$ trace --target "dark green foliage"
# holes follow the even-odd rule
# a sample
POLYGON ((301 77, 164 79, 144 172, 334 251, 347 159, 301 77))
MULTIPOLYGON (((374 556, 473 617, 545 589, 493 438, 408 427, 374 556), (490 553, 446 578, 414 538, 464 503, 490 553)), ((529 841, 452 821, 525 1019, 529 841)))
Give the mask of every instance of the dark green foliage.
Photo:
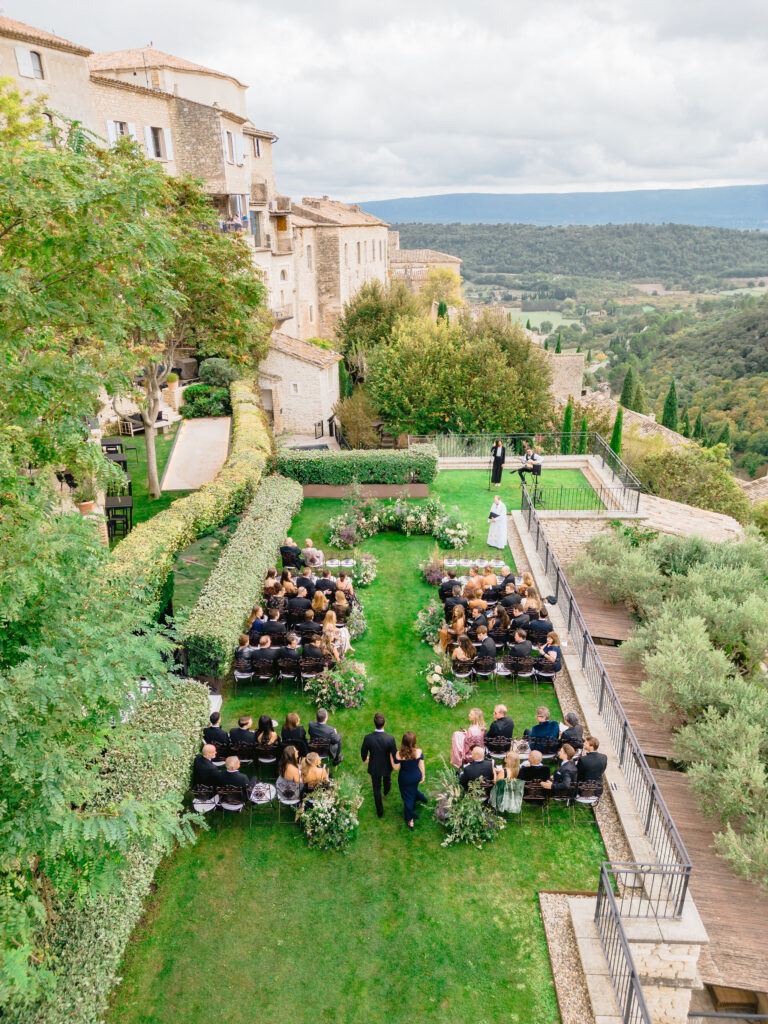
POLYGON ((589 427, 588 416, 585 414, 582 418, 576 454, 582 455, 587 453, 588 437, 589 427))
POLYGON ((697 415, 694 427, 693 434, 694 439, 703 441, 706 435, 704 429, 701 408, 697 415))
POLYGON ((412 482, 430 482, 436 478, 438 461, 437 450, 433 445, 413 445, 407 449, 358 449, 322 452, 311 451, 279 450, 277 456, 277 468, 281 474, 304 484, 349 485, 355 482, 364 483, 402 484, 412 482))
POLYGON ((556 346, 555 351, 556 354, 560 354, 562 351, 561 339, 561 335, 562 334, 558 333, 556 346))
POLYGON ((195 384, 186 388, 183 395, 184 400, 180 410, 181 415, 187 418, 211 417, 231 415, 231 406, 228 387, 211 387, 205 384, 195 384))
POLYGON ((561 454, 566 455, 571 454, 573 441, 572 437, 573 425, 573 402, 570 398, 565 409, 562 429, 563 433, 561 440, 561 454))
POLYGON ((547 338, 544 343, 544 350, 549 350, 549 339, 547 338))
POLYGON ((691 430, 688 406, 687 405, 684 409, 681 421, 680 431, 684 437, 689 438, 691 437, 691 430))
POLYGON ((439 319, 447 321, 448 319, 448 308, 447 303, 442 299, 438 304, 437 317, 439 319))
POLYGON ((623 423, 623 407, 619 406, 617 411, 610 442, 610 447, 617 455, 621 454, 622 433, 623 423))
POLYGON ((661 424, 671 430, 677 431, 678 423, 678 401, 675 381, 673 377, 664 403, 661 424))
POLYGON ((350 396, 352 391, 352 387, 348 371, 346 366, 346 362, 343 358, 338 364, 339 380, 339 396, 342 400, 350 396))
POLYGON ((586 363, 587 365, 591 364, 592 360, 592 349, 590 348, 587 353, 586 363))
POLYGON ((730 464, 725 447, 720 445, 711 448, 689 445, 681 448, 668 448, 658 454, 650 454, 640 459, 633 465, 633 469, 643 485, 651 492, 661 497, 732 516, 743 523, 751 519, 749 501, 730 471, 730 464))
POLYGON ((336 335, 342 354, 346 357, 348 368, 358 380, 365 377, 367 358, 378 346, 390 340, 395 322, 399 317, 419 315, 420 311, 417 299, 401 281, 384 286, 377 279, 363 284, 351 300, 344 307, 336 328, 336 335))
POLYGON ((631 410, 635 408, 634 403, 635 393, 637 385, 633 368, 630 366, 625 376, 620 398, 620 404, 624 407, 631 410))
POLYGON ((732 444, 730 421, 727 419, 720 433, 716 443, 725 445, 726 450, 730 451, 732 444))
POLYGON ((631 408, 636 412, 645 415, 648 413, 648 405, 644 389, 641 381, 637 379, 631 408))
POLYGON ((237 367, 228 359, 214 357, 204 360, 199 366, 199 375, 202 383, 215 388, 228 388, 230 384, 242 376, 242 370, 237 367))
POLYGON ((530 331, 532 330, 532 328, 530 318, 528 318, 526 322, 526 329, 530 331))

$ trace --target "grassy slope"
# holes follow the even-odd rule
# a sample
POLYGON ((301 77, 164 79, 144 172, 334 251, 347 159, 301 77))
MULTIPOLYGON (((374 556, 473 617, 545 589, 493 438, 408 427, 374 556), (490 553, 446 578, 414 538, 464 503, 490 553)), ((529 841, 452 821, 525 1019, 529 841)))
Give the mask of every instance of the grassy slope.
MULTIPOLYGON (((347 857, 309 851, 293 826, 248 829, 246 820, 224 821, 217 833, 203 833, 195 847, 175 853, 158 874, 158 890, 131 944, 109 1019, 112 1024, 147 1024, 169 1020, 187 1024, 215 1005, 217 1024, 269 1024, 285 1016, 322 1021, 356 1024, 443 1024, 467 1020, 500 1022, 557 1021, 558 1014, 536 899, 538 889, 594 889, 603 848, 596 829, 557 824, 545 831, 535 816, 527 817, 522 828, 512 824, 486 850, 440 848, 443 832, 426 811, 413 835, 404 828, 396 786, 387 801, 385 818, 378 822, 367 786, 358 837, 347 857)), ((449 751, 451 730, 466 723, 467 704, 452 711, 432 702, 418 673, 431 655, 410 630, 414 615, 433 593, 417 576, 417 562, 433 548, 432 540, 387 534, 368 540, 366 548, 380 557, 380 577, 362 594, 371 629, 356 646, 371 675, 368 705, 360 711, 337 713, 333 719, 345 738, 345 770, 367 782, 358 754, 360 741, 378 707, 388 714, 388 728, 398 737, 413 726, 427 755, 427 775, 449 751)), ((277 720, 295 708, 306 722, 312 711, 302 699, 270 688, 226 701, 224 715, 229 728, 240 713, 269 711, 277 720)), ((462 507, 482 531, 489 497, 479 486, 481 474, 442 473, 437 490, 452 504, 461 490, 462 507)), ((324 524, 339 509, 339 502, 308 499, 292 530, 295 536, 324 536, 324 524)), ((536 699, 529 688, 518 697, 505 694, 518 733, 533 720, 536 699)), ((477 699, 489 717, 494 698, 485 693, 477 699)))

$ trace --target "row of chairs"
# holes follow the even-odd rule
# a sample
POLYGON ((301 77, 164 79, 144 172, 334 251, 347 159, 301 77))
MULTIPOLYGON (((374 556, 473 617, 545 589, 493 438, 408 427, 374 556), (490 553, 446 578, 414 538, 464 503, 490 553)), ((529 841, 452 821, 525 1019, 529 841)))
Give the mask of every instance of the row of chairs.
POLYGON ((225 785, 215 786, 198 785, 191 788, 190 793, 193 810, 200 815, 215 814, 213 821, 222 820, 228 814, 241 814, 247 810, 249 819, 249 829, 253 824, 257 809, 269 812, 261 815, 260 824, 272 824, 276 809, 278 824, 283 824, 283 810, 290 811, 284 823, 294 823, 296 812, 302 800, 299 790, 283 791, 271 782, 258 781, 246 789, 242 787, 225 785), (215 816, 216 810, 223 813, 215 816))
MULTIPOLYGON (((260 779, 263 770, 274 769, 284 745, 294 744, 284 744, 279 740, 274 744, 247 743, 231 742, 214 744, 216 748, 216 755, 211 763, 218 767, 223 766, 227 757, 232 756, 238 757, 242 765, 256 764, 260 779)), ((306 742, 307 752, 316 752, 323 763, 328 762, 330 755, 330 740, 314 740, 308 739, 306 742)))
POLYGON ((454 679, 469 679, 477 684, 479 691, 484 683, 488 683, 491 692, 499 692, 499 679, 508 680, 519 693, 520 680, 531 681, 537 694, 539 684, 554 685, 557 675, 548 664, 540 659, 516 657, 506 653, 500 661, 492 657, 479 657, 467 662, 453 662, 451 670, 454 679))
POLYGON ((234 691, 237 696, 238 685, 252 683, 256 681, 265 683, 274 681, 281 685, 285 683, 295 685, 301 688, 306 680, 315 678, 324 671, 326 664, 324 660, 313 658, 288 659, 279 657, 272 662, 254 663, 249 671, 234 670, 234 691))

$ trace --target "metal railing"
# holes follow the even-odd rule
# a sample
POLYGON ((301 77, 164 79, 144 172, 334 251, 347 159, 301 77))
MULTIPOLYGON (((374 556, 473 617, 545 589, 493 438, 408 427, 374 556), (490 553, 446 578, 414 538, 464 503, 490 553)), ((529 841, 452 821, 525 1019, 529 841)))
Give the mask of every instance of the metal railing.
POLYGON ((595 921, 602 948, 608 964, 611 980, 619 1007, 623 1024, 651 1024, 651 1019, 621 920, 621 916, 612 888, 612 881, 607 867, 602 865, 597 896, 595 921))
POLYGON ((536 508, 548 511, 564 510, 576 512, 592 511, 637 512, 639 507, 639 491, 621 486, 611 487, 603 485, 590 485, 574 487, 546 485, 536 487, 534 494, 536 508))
POLYGON ((527 528, 543 566, 558 607, 567 624, 568 632, 604 724, 610 737, 647 836, 658 862, 654 865, 633 865, 633 870, 645 873, 644 883, 648 888, 645 901, 638 900, 632 916, 681 917, 691 870, 690 858, 603 663, 581 612, 556 556, 547 539, 527 488, 523 483, 522 496, 522 513, 527 528))
POLYGON ((619 478, 625 487, 635 489, 640 493, 642 486, 637 478, 599 433, 595 432, 591 434, 592 454, 599 456, 604 464, 615 476, 619 478))

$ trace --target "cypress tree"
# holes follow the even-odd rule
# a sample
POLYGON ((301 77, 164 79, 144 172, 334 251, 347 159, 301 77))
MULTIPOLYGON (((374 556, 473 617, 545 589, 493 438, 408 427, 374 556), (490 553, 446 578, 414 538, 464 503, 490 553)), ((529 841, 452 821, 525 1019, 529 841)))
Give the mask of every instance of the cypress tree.
POLYGON ((664 404, 662 416, 662 426, 677 432, 678 424, 678 402, 675 381, 672 379, 664 404))
POLYGON ((725 444, 729 452, 732 444, 731 435, 730 421, 726 420, 716 443, 719 444, 725 444))
POLYGON ((630 365, 625 376, 620 398, 620 404, 627 409, 634 409, 634 400, 637 384, 633 369, 630 365))
POLYGON ((631 408, 635 411, 644 415, 648 413, 648 404, 645 392, 641 382, 638 379, 634 394, 631 408))
POLYGON ((562 350, 561 345, 561 336, 559 332, 558 334, 557 341, 555 351, 556 354, 560 354, 562 350))
POLYGON ((700 408, 695 423, 693 433, 693 438, 696 440, 703 440, 705 436, 701 409, 700 408))
POLYGON ((530 331, 531 330, 532 330, 530 318, 528 318, 526 324, 526 329, 530 331))
POLYGON ((443 300, 441 300, 438 305, 437 316, 438 320, 443 320, 448 323, 448 310, 447 303, 443 300))
POLYGON ((348 397, 351 393, 351 384, 345 360, 343 359, 338 363, 339 381, 339 395, 341 399, 348 397))
POLYGON ((549 340, 547 339, 545 339, 544 345, 544 349, 547 350, 549 349, 549 340))
POLYGON ((591 348, 590 348, 587 353, 587 354, 586 362, 588 366, 592 361, 592 352, 591 348))
POLYGON ((576 351, 577 351, 577 354, 580 354, 582 352, 582 348, 581 344, 579 344, 576 351))
POLYGON ((563 424, 563 434, 561 440, 561 454, 567 455, 571 454, 572 446, 573 416, 573 401, 569 399, 565 410, 563 424))
POLYGON ((691 431, 688 407, 684 408, 681 424, 681 432, 685 438, 691 438, 691 431))
POLYGON ((614 424, 610 443, 610 447, 617 455, 621 455, 621 448, 623 421, 623 407, 619 405, 614 424))
POLYGON ((588 437, 588 418, 586 414, 582 417, 580 432, 578 441, 577 454, 583 455, 587 453, 588 437))

